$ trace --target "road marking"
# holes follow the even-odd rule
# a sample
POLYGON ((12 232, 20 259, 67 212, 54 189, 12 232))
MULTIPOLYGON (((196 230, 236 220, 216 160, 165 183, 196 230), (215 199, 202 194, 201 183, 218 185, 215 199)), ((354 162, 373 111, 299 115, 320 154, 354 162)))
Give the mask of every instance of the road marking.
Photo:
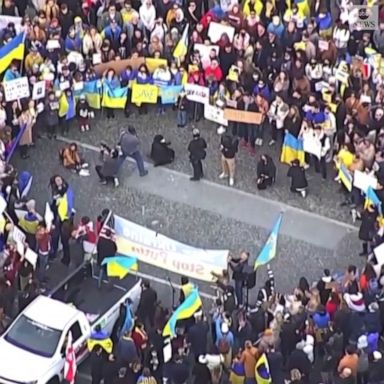
MULTIPOLYGON (((306 216, 314 218, 343 227, 350 232, 357 232, 358 228, 351 224, 347 223, 316 213, 292 206, 276 200, 272 200, 266 197, 254 194, 227 186, 219 184, 215 182, 203 179, 199 183, 204 183, 212 187, 224 190, 230 190, 237 194, 247 198, 257 199, 263 202, 277 206, 279 210, 284 212, 290 210, 306 216)), ((92 151, 99 152, 100 148, 91 144, 84 143, 79 141, 60 136, 57 136, 57 140, 67 143, 75 143, 79 146, 92 151)), ((175 176, 185 178, 189 178, 190 176, 178 171, 167 168, 163 168, 164 171, 175 176)), ((126 160, 131 163, 135 163, 135 160, 128 157, 126 160)), ((153 168, 153 164, 145 162, 146 167, 153 168)))

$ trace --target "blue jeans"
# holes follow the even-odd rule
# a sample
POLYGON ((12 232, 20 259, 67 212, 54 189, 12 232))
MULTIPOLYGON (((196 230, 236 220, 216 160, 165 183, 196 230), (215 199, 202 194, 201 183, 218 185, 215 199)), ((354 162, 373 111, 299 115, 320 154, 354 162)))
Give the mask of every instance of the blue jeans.
POLYGON ((139 172, 140 175, 144 175, 146 170, 145 170, 143 157, 142 156, 141 152, 139 150, 129 155, 124 155, 124 154, 119 157, 119 163, 118 168, 119 170, 125 160, 128 156, 134 159, 136 162, 139 172))
POLYGON ((41 282, 45 277, 46 268, 48 264, 48 262, 49 254, 41 254, 39 251, 38 255, 39 265, 38 273, 39 279, 41 282))
POLYGON ((186 125, 187 123, 187 111, 185 110, 178 110, 177 113, 177 125, 182 127, 186 125))

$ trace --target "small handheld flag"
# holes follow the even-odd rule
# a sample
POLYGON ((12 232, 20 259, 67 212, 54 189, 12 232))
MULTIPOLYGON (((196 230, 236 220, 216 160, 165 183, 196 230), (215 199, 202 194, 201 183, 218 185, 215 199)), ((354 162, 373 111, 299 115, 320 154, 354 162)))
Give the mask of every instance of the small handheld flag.
POLYGON ((133 257, 121 256, 116 256, 112 257, 108 257, 103 260, 102 265, 107 265, 107 275, 110 277, 117 277, 122 280, 130 271, 137 271, 138 267, 137 258, 133 257))
POLYGON ((277 246, 277 240, 282 220, 283 214, 281 213, 275 223, 271 233, 266 243, 255 261, 254 270, 255 270, 260 266, 267 264, 276 256, 277 246))
POLYGON ((186 56, 186 55, 188 51, 188 38, 189 24, 187 24, 183 32, 181 37, 174 50, 173 54, 174 58, 179 59, 182 57, 186 56))

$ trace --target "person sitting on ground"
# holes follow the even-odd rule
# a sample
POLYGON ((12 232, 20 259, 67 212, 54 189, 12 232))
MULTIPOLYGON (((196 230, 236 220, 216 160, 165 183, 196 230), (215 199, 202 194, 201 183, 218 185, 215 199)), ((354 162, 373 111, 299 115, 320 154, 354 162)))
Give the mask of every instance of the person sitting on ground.
POLYGON ((153 161, 155 167, 158 166, 169 164, 173 162, 175 157, 175 152, 170 146, 171 142, 166 142, 165 138, 161 135, 155 135, 152 145, 151 150, 150 157, 153 161))
POLYGON ((83 176, 89 175, 89 171, 87 170, 88 164, 84 162, 81 158, 79 154, 78 147, 76 143, 72 143, 68 146, 67 146, 60 150, 59 156, 62 163, 64 167, 68 169, 78 173, 83 176))
POLYGON ((264 190, 275 182, 276 174, 276 167, 271 157, 265 154, 262 154, 259 161, 257 165, 257 188, 260 190, 264 190))
POLYGON ((291 178, 291 185, 290 190, 293 192, 299 193, 301 194, 303 198, 305 198, 307 194, 307 190, 308 184, 306 177, 304 168, 301 166, 299 160, 295 159, 291 163, 287 176, 291 178))

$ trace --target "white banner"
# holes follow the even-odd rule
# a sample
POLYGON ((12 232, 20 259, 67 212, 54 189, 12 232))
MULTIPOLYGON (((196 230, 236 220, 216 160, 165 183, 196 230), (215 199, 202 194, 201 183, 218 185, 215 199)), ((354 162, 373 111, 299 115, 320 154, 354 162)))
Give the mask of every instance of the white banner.
POLYGON ((30 90, 29 86, 28 79, 27 77, 22 77, 16 79, 4 82, 3 81, 3 86, 5 95, 5 99, 7 102, 29 97, 30 95, 30 90))
POLYGON ((232 43, 235 33, 235 28, 229 25, 222 24, 214 22, 211 22, 209 25, 208 36, 210 39, 212 43, 217 43, 221 38, 223 34, 227 34, 228 37, 230 42, 232 43))
POLYGON ((22 20, 22 18, 20 17, 12 16, 8 16, 0 15, 0 29, 3 30, 7 27, 9 23, 13 23, 15 25, 15 29, 17 33, 20 33, 22 29, 22 24, 21 26, 22 20))
POLYGON ((357 188, 365 192, 367 191, 368 187, 372 187, 373 189, 377 189, 377 179, 374 175, 365 173, 355 169, 354 174, 353 185, 357 188))
POLYGON ((46 90, 45 85, 45 81, 39 81, 34 84, 32 94, 32 98, 33 100, 37 100, 41 99, 45 97, 45 92, 46 90))
POLYGON ((185 84, 184 89, 186 93, 186 96, 188 100, 204 104, 208 104, 209 102, 209 88, 194 84, 185 84))
POLYGON ((204 111, 204 115, 205 119, 212 121, 220 125, 224 126, 228 126, 228 122, 229 121, 224 118, 224 110, 218 107, 210 105, 211 104, 205 104, 204 111))
POLYGON ((115 215, 114 218, 118 249, 118 253, 135 257, 140 261, 169 271, 195 279, 207 281, 213 281, 211 272, 222 274, 223 269, 227 269, 227 264, 228 250, 206 250, 193 247, 174 240, 158 233, 115 215))
POLYGON ((303 147, 304 151, 315 156, 319 159, 321 158, 321 152, 322 146, 320 141, 317 135, 311 130, 308 131, 303 133, 302 138, 303 136, 303 147))

